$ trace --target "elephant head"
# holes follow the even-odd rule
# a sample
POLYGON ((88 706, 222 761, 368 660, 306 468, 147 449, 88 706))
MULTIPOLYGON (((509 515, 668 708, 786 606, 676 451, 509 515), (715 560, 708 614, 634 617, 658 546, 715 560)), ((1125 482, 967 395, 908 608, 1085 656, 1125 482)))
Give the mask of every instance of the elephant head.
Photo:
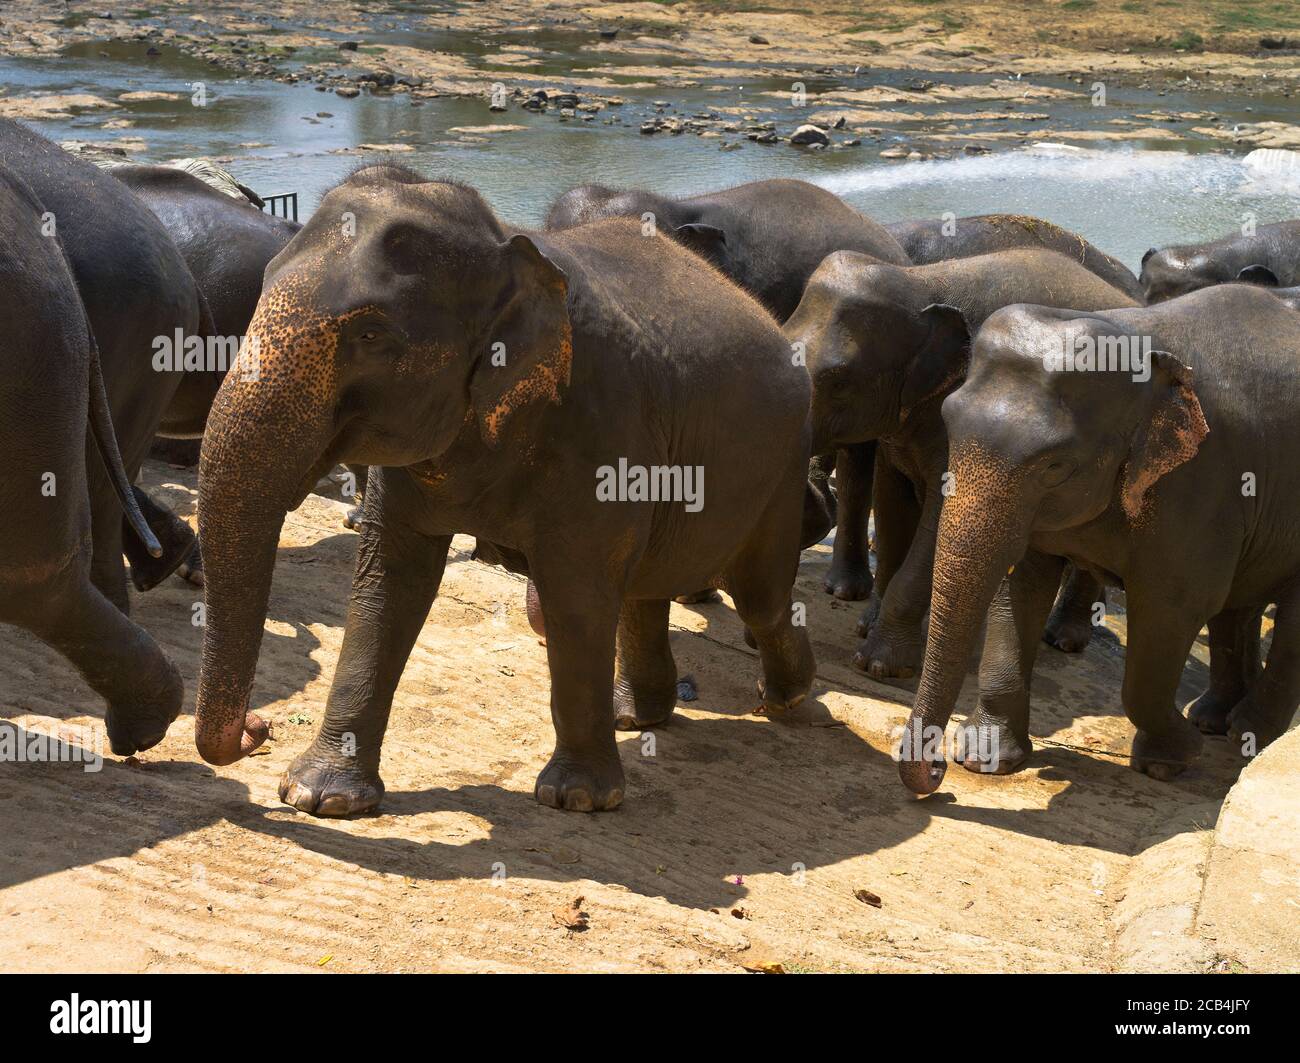
POLYGON ((1081 526, 1115 506, 1131 525, 1149 519, 1150 491, 1157 480, 1192 458, 1209 430, 1191 383, 1191 370, 1167 352, 1150 350, 1149 338, 1133 335, 1101 316, 1017 304, 990 315, 975 339, 966 382, 944 400, 943 415, 949 438, 949 491, 941 516, 933 578, 932 609, 925 659, 899 772, 906 787, 919 794, 932 793, 943 777, 944 763, 929 756, 952 711, 983 618, 1002 579, 1025 554, 1033 535, 1081 526), (1117 357, 1065 364, 1073 351, 1142 352, 1126 360, 1117 357))
POLYGON ((1273 270, 1258 260, 1265 253, 1252 239, 1244 238, 1203 246, 1170 247, 1160 250, 1151 247, 1143 256, 1139 280, 1149 306, 1207 287, 1232 282, 1250 283, 1268 287, 1277 287, 1280 281, 1273 270))
POLYGON ((812 420, 814 454, 833 446, 867 442, 899 431, 909 414, 921 401, 939 394, 961 378, 966 366, 970 337, 963 315, 955 306, 933 302, 906 269, 886 264, 860 253, 843 251, 827 256, 810 278, 800 303, 782 329, 795 350, 802 351, 813 383, 812 420))
POLYGON ((197 700, 196 742, 208 762, 226 764, 253 750, 266 736, 265 724, 247 710, 265 618, 279 533, 286 512, 297 506, 324 472, 341 460, 364 465, 406 466, 439 457, 460 439, 470 446, 507 449, 538 406, 559 399, 569 377, 571 348, 566 276, 528 235, 507 233, 475 191, 453 183, 430 181, 397 166, 362 168, 326 195, 312 219, 266 268, 263 289, 237 369, 227 374, 211 410, 201 456, 199 521, 207 568, 207 618, 197 700))

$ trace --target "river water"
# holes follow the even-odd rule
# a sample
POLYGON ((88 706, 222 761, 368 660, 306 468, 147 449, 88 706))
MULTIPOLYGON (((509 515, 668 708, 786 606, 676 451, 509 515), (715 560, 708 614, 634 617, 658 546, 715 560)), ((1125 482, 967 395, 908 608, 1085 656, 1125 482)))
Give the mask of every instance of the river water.
MULTIPOLYGON (((628 101, 588 122, 530 113, 513 106, 506 114, 490 114, 485 100, 430 99, 415 107, 408 95, 365 95, 349 100, 302 85, 239 78, 169 48, 151 59, 141 41, 73 45, 58 59, 0 60, 0 85, 7 95, 87 92, 109 100, 139 89, 178 93, 181 97, 30 124, 54 140, 142 139, 145 148, 132 154, 138 162, 201 154, 221 158, 240 179, 264 194, 298 191, 304 218, 324 191, 365 158, 354 151, 358 144, 406 144, 415 149, 394 157, 431 175, 454 176, 479 188, 503 217, 523 225, 537 224, 555 195, 586 180, 677 193, 698 192, 765 177, 796 177, 822 184, 879 221, 1003 211, 1042 216, 1080 233, 1135 268, 1147 247, 1222 235, 1252 216, 1261 223, 1300 215, 1300 169, 1262 174, 1219 145, 1186 131, 1173 140, 1069 143, 1071 132, 1097 125, 1085 102, 1053 103, 1050 127, 1061 143, 1037 141, 990 154, 911 162, 882 160, 879 151, 907 138, 906 124, 859 148, 818 152, 740 141, 735 150, 722 150, 719 138, 638 134, 638 126, 666 99, 665 114, 682 116, 725 106, 745 106, 752 114, 791 119, 776 95, 788 82, 743 82, 727 75, 723 63, 712 86, 636 88, 634 76, 615 90, 628 101), (452 131, 492 124, 523 125, 521 130, 475 135, 452 131), (191 86, 199 80, 206 84, 207 106, 191 106, 191 86), (102 128, 106 120, 130 117, 133 127, 110 133, 102 128)), ((1283 117, 1294 101, 1168 96, 1115 90, 1115 112, 1210 109, 1229 121, 1283 117)), ((565 38, 539 43, 534 35, 527 40, 554 67, 558 85, 583 87, 582 68, 593 69, 592 45, 565 38)), ((508 78, 507 68, 494 65, 492 49, 504 46, 498 35, 493 41, 436 39, 428 45, 479 57, 486 77, 508 78)), ((894 84, 917 73, 873 72, 867 84, 894 84)), ((419 32, 390 31, 391 41, 418 46, 425 43, 419 32)), ((962 75, 926 75, 956 84, 962 75)), ((618 67, 602 60, 602 78, 618 67)), ((1013 121, 999 128, 1031 128, 1013 121)))

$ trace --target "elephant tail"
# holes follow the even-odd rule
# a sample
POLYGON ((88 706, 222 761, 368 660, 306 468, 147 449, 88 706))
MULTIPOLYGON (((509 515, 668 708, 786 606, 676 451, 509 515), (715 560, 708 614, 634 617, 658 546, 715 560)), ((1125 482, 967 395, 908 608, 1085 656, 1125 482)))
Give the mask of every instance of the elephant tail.
POLYGON ((88 332, 90 349, 89 398, 88 405, 90 428, 116 494, 129 523, 151 557, 160 558, 163 551, 139 507, 119 451, 102 373, 98 349, 93 334, 88 332))

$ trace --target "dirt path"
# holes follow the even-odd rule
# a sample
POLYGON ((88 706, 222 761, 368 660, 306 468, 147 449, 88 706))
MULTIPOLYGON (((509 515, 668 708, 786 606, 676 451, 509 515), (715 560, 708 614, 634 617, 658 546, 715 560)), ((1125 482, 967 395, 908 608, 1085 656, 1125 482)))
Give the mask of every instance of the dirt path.
MULTIPOLYGON (((313 496, 286 522, 253 704, 276 728, 269 754, 216 770, 196 761, 191 717, 201 631, 190 623, 196 593, 177 579, 134 601, 135 613, 185 672, 188 704, 164 743, 130 765, 109 756, 98 774, 73 765, 0 764, 0 968, 7 970, 718 970, 781 964, 788 970, 1110 970, 1126 962, 1116 949, 1118 918, 1131 923, 1149 870, 1133 854, 1209 829, 1241 762, 1222 740, 1209 743, 1200 766, 1171 786, 1128 771, 1129 726, 1116 712, 1121 658, 1117 640, 1106 632, 1080 659, 1043 648, 1034 734, 1043 738, 1030 770, 1006 779, 981 778, 952 767, 943 793, 921 803, 905 797, 888 754, 891 730, 905 717, 909 693, 874 683, 847 667, 855 609, 820 592, 826 549, 807 552, 798 582, 821 667, 815 697, 784 723, 752 715, 757 663, 729 606, 673 607, 673 646, 681 672, 695 675, 701 695, 647 746, 645 736, 620 736, 629 797, 618 812, 588 817, 538 807, 530 790, 552 747, 544 651, 526 626, 521 580, 468 559, 462 539, 398 692, 382 765, 388 792, 380 815, 346 822, 308 818, 278 804, 277 777, 315 732, 338 652, 356 538, 340 526, 341 504, 313 496), (552 914, 581 895, 590 926, 580 933, 563 928, 552 914), (879 909, 854 898, 857 889, 880 896, 879 909)), ((98 701, 62 661, 27 634, 0 627, 1 717, 33 729, 62 723, 100 727, 98 701)), ((145 483, 192 517, 192 474, 152 465, 145 483)), ((1205 669, 1193 662, 1182 693, 1191 698, 1205 669)))

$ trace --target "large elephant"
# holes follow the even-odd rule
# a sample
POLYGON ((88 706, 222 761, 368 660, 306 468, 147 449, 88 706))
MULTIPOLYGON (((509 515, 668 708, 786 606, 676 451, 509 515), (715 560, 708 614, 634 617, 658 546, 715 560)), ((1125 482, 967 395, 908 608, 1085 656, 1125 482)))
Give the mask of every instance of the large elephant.
POLYGON ((0 523, 0 621, 26 627, 69 659, 107 703, 106 726, 112 752, 126 756, 157 744, 179 711, 183 693, 181 676, 151 637, 115 606, 92 581, 92 478, 104 482, 119 522, 124 518, 145 556, 162 552, 137 507, 116 443, 94 338, 61 240, 49 226, 49 207, 6 163, 0 164, 0 365, 0 453, 5 456, 6 519, 0 523))
MULTIPOLYGON (((191 173, 173 167, 150 165, 125 165, 106 171, 125 185, 152 211, 180 252, 207 302, 215 335, 229 341, 244 336, 261 293, 264 268, 301 228, 299 223, 265 214, 250 203, 225 195, 191 173)), ((212 401, 224 376, 224 369, 218 366, 185 374, 167 410, 166 422, 201 436, 212 401)))
POLYGON ((1006 214, 902 221, 884 226, 896 238, 914 264, 929 264, 947 259, 967 257, 1020 248, 1037 248, 1056 251, 1069 257, 1139 303, 1144 299, 1142 286, 1132 272, 1118 260, 1097 248, 1081 236, 1046 220, 1030 216, 1006 214))
MULTIPOLYGON (((1092 310, 1135 305, 1135 301, 1068 257, 1047 250, 1013 250, 910 267, 887 265, 848 251, 830 255, 811 277, 800 305, 783 328, 791 344, 803 344, 813 384, 812 417, 814 450, 879 441, 875 482, 877 569, 876 590, 858 630, 867 637, 853 658, 855 665, 877 678, 912 676, 919 669, 925 645, 924 618, 928 609, 935 542, 948 467, 947 440, 940 412, 945 396, 963 381, 970 338, 989 314, 1010 303, 1027 302, 1092 310)), ((1090 638, 1092 605, 1102 590, 1096 582, 1080 574, 1063 597, 1046 637, 1062 649, 1081 650, 1090 638)))
MULTIPOLYGON (((850 208, 832 192, 799 180, 777 179, 758 181, 696 196, 673 198, 642 190, 618 190, 599 185, 583 185, 565 193, 550 207, 545 225, 551 232, 605 217, 633 217, 669 234, 710 261, 742 287, 756 296, 780 322, 785 320, 797 306, 809 277, 827 255, 838 250, 858 251, 890 264, 909 265, 911 260, 884 227, 850 208)), ((866 527, 871 504, 875 445, 871 442, 844 447, 834 455, 818 455, 809 472, 814 489, 834 501, 825 484, 833 464, 838 492, 837 531, 825 589, 837 597, 852 600, 867 598, 872 587, 866 527)))
MULTIPOLYGON (((189 172, 168 166, 126 165, 106 171, 127 186, 152 211, 177 247, 205 298, 211 318, 213 334, 228 352, 233 352, 248 326, 261 293, 264 268, 301 228, 301 224, 264 213, 248 202, 222 193, 189 172)), ((224 361, 215 361, 212 365, 185 372, 165 414, 164 422, 174 431, 196 440, 201 436, 211 404, 226 372, 224 361)), ((193 550, 177 571, 189 581, 203 585, 202 556, 196 540, 193 550)), ((140 503, 154 516, 158 508, 144 496, 140 503)))
MULTIPOLYGON (((153 213, 119 181, 12 120, 0 119, 0 157, 40 200, 48 216, 46 224, 59 236, 98 346, 102 372, 123 464, 133 481, 156 433, 184 436, 201 434, 202 424, 172 408, 185 374, 172 363, 157 361, 176 336, 208 338, 213 328, 204 298, 185 261, 153 213)), ((149 521, 165 547, 161 557, 151 557, 133 535, 124 535, 123 515, 108 479, 94 463, 88 470, 94 544, 91 578, 104 595, 125 612, 129 607, 122 557, 126 553, 136 589, 151 588, 182 564, 192 551, 194 537, 187 524, 137 491, 138 498, 150 507, 149 521)))
POLYGON ((555 234, 528 233, 503 225, 474 190, 385 164, 359 170, 327 194, 312 219, 270 266, 249 337, 258 354, 258 375, 228 375, 212 408, 201 459, 199 518, 207 565, 207 615, 197 705, 196 741, 205 760, 224 765, 251 751, 265 737, 265 723, 247 712, 280 528, 323 470, 344 459, 371 465, 344 643, 320 733, 281 780, 281 797, 301 810, 334 816, 373 808, 381 798, 380 748, 395 686, 439 586, 452 533, 468 532, 527 565, 545 615, 556 750, 535 785, 541 804, 583 811, 613 808, 622 800, 624 780, 614 736, 615 710, 648 727, 668 719, 676 699, 676 673, 668 642, 669 599, 699 586, 726 586, 760 646, 765 704, 777 713, 806 696, 815 667, 805 630, 793 623, 791 604, 808 462, 807 379, 768 313, 696 256, 622 218, 555 234))
POLYGON ((1239 281, 1270 287, 1288 287, 1300 285, 1300 218, 1253 227, 1250 231, 1231 234, 1216 241, 1149 249, 1143 257, 1140 278, 1148 304, 1153 304, 1213 285, 1239 281))
POLYGON ((940 736, 956 701, 982 619, 988 617, 977 708, 964 734, 962 762, 974 770, 1010 771, 1029 754, 1029 690, 1038 639, 1065 557, 1126 590, 1128 633, 1122 702, 1136 730, 1130 762, 1135 769, 1164 780, 1182 771, 1199 753, 1202 729, 1225 731, 1259 749, 1287 727, 1300 700, 1300 536, 1300 466, 1291 457, 1300 445, 1300 316, 1263 290, 1229 283, 1151 307, 1094 313, 1020 305, 992 314, 977 336, 966 382, 944 401, 953 491, 942 510, 924 669, 900 760, 901 779, 914 793, 932 793, 943 777, 940 736), (1181 714, 1174 700, 1188 653, 1206 622, 1210 624, 1211 686, 1192 708, 1195 725, 1181 714), (1241 638, 1269 602, 1277 603, 1272 645, 1261 676, 1241 638))

